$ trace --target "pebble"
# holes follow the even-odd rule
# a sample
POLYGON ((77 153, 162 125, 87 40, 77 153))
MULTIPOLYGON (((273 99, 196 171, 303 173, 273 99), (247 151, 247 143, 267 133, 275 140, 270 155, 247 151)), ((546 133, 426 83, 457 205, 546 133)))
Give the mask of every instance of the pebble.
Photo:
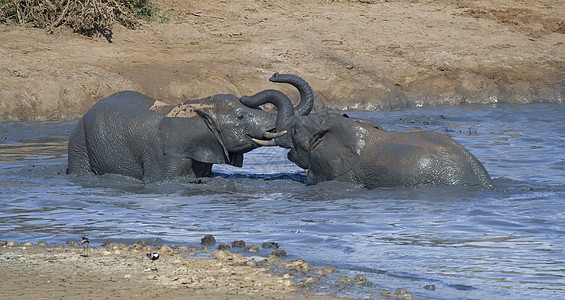
POLYGON ((243 255, 222 250, 219 250, 212 253, 215 259, 219 261, 226 262, 230 262, 234 264, 238 264, 242 265, 247 264, 248 261, 243 255))
POLYGON ((302 259, 299 259, 289 263, 287 266, 288 269, 294 271, 300 271, 302 272, 307 271, 311 271, 313 267, 302 259))
POLYGON ((223 243, 218 245, 218 250, 231 251, 231 247, 227 244, 223 243))
POLYGON ((174 252, 174 251, 170 246, 166 245, 162 245, 159 250, 161 252, 165 253, 169 253, 169 254, 174 252))
POLYGON ((243 248, 247 245, 246 244, 243 240, 238 240, 240 241, 232 241, 231 246, 234 248, 243 248))
POLYGON ((279 247, 278 243, 274 242, 266 242, 262 243, 262 248, 267 249, 278 249, 279 247))
POLYGON ((256 245, 252 245, 248 246, 245 246, 243 251, 248 252, 258 252, 260 250, 258 246, 256 245))
POLYGON ((71 247, 78 247, 79 245, 77 242, 73 241, 69 241, 71 240, 67 241, 66 240, 66 244, 71 247))
POLYGON ((2 245, 4 247, 12 247, 16 245, 16 242, 14 241, 6 241, 8 242, 3 242, 2 245))
POLYGON ((274 255, 278 257, 286 257, 287 255, 286 251, 282 250, 276 250, 272 252, 272 255, 274 255))
POLYGON ((186 246, 179 246, 178 248, 178 252, 197 252, 196 248, 190 248, 186 246))
POLYGON ((312 285, 316 283, 316 281, 313 277, 309 277, 305 279, 301 282, 305 285, 312 285))
POLYGON ((216 244, 216 242, 215 238, 211 235, 205 235, 201 240, 201 244, 204 245, 212 245, 216 244))
POLYGON ((325 273, 338 274, 339 272, 335 267, 331 266, 327 266, 323 268, 323 270, 325 273))
POLYGON ((355 276, 353 280, 355 281, 355 284, 365 286, 367 285, 367 280, 365 276, 363 275, 359 274, 355 276))
POLYGON ((406 289, 404 288, 398 288, 396 291, 396 293, 393 293, 387 290, 386 289, 381 292, 381 295, 388 297, 393 297, 399 299, 405 299, 410 300, 414 298, 412 294, 408 293, 406 289))

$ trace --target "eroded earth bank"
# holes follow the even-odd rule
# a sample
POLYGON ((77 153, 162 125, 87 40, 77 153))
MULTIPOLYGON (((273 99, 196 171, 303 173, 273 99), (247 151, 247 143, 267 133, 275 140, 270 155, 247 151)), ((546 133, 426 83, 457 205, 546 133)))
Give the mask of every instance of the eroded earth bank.
POLYGON ((412 106, 445 104, 503 102, 563 101, 565 73, 565 8, 559 0, 524 1, 510 0, 483 1, 453 0, 430 1, 420 0, 368 1, 223 1, 212 3, 187 0, 155 0, 169 21, 144 23, 134 31, 115 25, 111 44, 103 37, 88 38, 74 33, 69 29, 57 29, 49 35, 45 29, 0 24, 0 118, 16 120, 72 119, 80 116, 97 101, 117 91, 127 89, 136 90, 163 101, 174 103, 221 93, 249 95, 268 88, 281 89, 295 100, 299 97, 292 88, 271 83, 267 79, 275 72, 294 73, 306 79, 314 89, 318 106, 334 109, 392 109, 412 106))

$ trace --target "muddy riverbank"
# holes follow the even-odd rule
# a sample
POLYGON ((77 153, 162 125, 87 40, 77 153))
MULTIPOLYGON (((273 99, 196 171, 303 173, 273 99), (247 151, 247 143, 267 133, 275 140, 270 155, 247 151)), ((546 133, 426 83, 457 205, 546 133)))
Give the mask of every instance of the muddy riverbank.
POLYGON ((98 100, 120 90, 131 89, 170 103, 222 93, 249 95, 268 88, 281 89, 297 100, 298 95, 292 88, 269 83, 268 79, 273 72, 295 73, 306 79, 315 91, 317 105, 333 109, 389 109, 426 105, 496 102, 563 102, 565 74, 565 8, 559 0, 528 2, 513 0, 480 2, 461 0, 422 1, 406 0, 388 1, 236 1, 209 3, 186 0, 155 0, 169 21, 146 23, 134 31, 115 25, 112 44, 102 37, 89 38, 75 34, 66 29, 59 29, 50 34, 42 29, 0 24, 0 119, 27 120, 73 119, 81 115, 98 100))

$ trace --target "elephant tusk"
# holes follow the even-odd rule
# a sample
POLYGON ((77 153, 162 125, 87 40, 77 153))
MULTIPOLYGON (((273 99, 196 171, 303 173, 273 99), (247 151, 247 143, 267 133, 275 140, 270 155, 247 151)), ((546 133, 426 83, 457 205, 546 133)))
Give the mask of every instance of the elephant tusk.
POLYGON ((278 132, 271 133, 273 132, 266 132, 263 134, 264 138, 269 139, 277 138, 282 136, 286 134, 288 132, 285 130, 278 132))
POLYGON ((262 146, 275 146, 277 145, 275 141, 271 140, 263 140, 252 138, 252 141, 262 146))

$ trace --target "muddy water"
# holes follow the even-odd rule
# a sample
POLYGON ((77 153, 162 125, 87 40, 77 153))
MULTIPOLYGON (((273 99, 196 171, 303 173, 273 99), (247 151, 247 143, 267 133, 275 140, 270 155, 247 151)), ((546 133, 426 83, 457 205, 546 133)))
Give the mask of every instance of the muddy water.
MULTIPOLYGON (((506 299, 557 299, 565 297, 565 104, 542 104, 497 105, 421 108, 390 112, 348 112, 353 116, 375 120, 388 130, 424 129, 446 133, 467 147, 485 165, 497 187, 489 191, 461 188, 387 188, 366 190, 353 185, 331 182, 314 186, 307 184, 304 172, 285 159, 286 150, 276 148, 261 148, 247 154, 243 168, 214 166, 214 177, 199 184, 175 182, 144 185, 128 178, 112 175, 76 178, 64 174, 66 166, 66 138, 75 123, 0 123, 0 240, 60 243, 87 235, 94 247, 107 240, 128 243, 143 239, 156 244, 196 245, 204 234, 213 234, 220 243, 243 239, 249 244, 275 240, 288 253, 288 259, 302 258, 318 266, 334 265, 342 272, 324 278, 312 289, 352 297, 380 297, 381 289, 405 288, 417 298, 452 299, 458 298, 477 299, 493 298, 506 299), (373 285, 353 288, 334 284, 339 276, 364 274, 373 285)), ((268 255, 270 250, 261 250, 260 255, 268 255)))

